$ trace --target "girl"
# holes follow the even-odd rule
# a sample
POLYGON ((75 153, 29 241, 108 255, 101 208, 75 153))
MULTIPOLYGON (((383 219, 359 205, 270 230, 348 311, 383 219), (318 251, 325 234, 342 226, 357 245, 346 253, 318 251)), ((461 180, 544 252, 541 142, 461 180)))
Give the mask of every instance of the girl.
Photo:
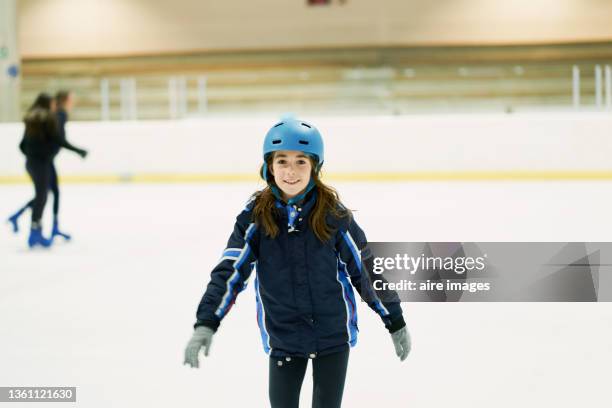
POLYGON ((403 362, 410 349, 410 343, 397 296, 389 302, 380 301, 371 287, 368 274, 372 261, 365 236, 346 207, 342 205, 335 190, 324 184, 319 177, 324 158, 322 139, 317 129, 309 123, 294 119, 284 119, 270 130, 265 137, 261 173, 268 186, 255 194, 238 217, 221 260, 211 273, 211 280, 198 307, 195 331, 185 350, 185 363, 193 367, 199 367, 198 353, 204 346, 204 355, 208 355, 213 335, 245 286, 252 270, 256 271, 255 282, 257 317, 264 349, 269 356, 269 398, 273 408, 298 407, 300 391, 308 360, 313 363, 313 407, 340 407, 342 397, 350 347, 356 344, 358 331, 355 299, 351 283, 372 309, 379 314, 390 333, 398 356, 403 362))
POLYGON ((52 243, 53 237, 59 235, 69 240, 69 235, 61 233, 58 228, 57 214, 59 207, 59 192, 57 182, 57 175, 53 161, 60 148, 64 147, 75 152, 84 158, 87 154, 85 150, 74 147, 66 141, 62 123, 61 130, 55 117, 56 103, 47 93, 40 93, 24 118, 25 130, 23 138, 20 144, 20 149, 26 157, 26 169, 35 187, 35 197, 23 207, 9 218, 14 232, 18 232, 18 218, 30 207, 32 211, 31 220, 31 228, 28 243, 31 248, 36 246, 49 247, 52 243), (53 191, 55 200, 54 205, 54 224, 51 239, 43 238, 41 220, 46 202, 49 188, 53 191))

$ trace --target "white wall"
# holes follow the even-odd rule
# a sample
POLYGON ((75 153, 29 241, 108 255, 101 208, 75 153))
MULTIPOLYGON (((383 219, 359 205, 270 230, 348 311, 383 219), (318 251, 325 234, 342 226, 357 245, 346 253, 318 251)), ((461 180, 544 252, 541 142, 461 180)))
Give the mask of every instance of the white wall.
MULTIPOLYGON (((460 171, 612 171, 612 115, 602 113, 560 114, 514 114, 434 115, 391 117, 308 118, 323 134, 326 146, 325 172, 330 175, 341 173, 460 171)), ((263 118, 221 118, 175 121, 133 122, 91 122, 69 123, 68 136, 71 141, 90 150, 90 156, 84 161, 69 152, 62 152, 57 162, 63 175, 107 176, 150 174, 234 174, 247 177, 256 175, 260 164, 262 142, 267 129, 275 123, 275 117, 263 118)), ((0 129, 0 177, 24 175, 24 160, 17 148, 23 129, 22 124, 1 124, 0 129)))
POLYGON ((20 0, 18 21, 20 46, 24 57, 93 56, 208 50, 260 49, 344 46, 368 46, 458 44, 518 44, 612 40, 612 2, 605 0, 359 0, 349 0, 343 5, 335 4, 329 7, 308 7, 305 0, 173 0, 20 0))

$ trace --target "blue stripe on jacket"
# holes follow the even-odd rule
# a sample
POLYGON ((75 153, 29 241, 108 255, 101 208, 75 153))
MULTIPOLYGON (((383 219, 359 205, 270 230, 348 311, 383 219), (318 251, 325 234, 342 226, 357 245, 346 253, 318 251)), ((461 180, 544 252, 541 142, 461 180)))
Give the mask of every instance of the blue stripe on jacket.
POLYGON ((249 241, 256 229, 255 223, 251 223, 245 233, 244 239, 245 243, 233 265, 234 272, 226 284, 226 291, 223 297, 220 305, 215 312, 215 315, 221 320, 227 312, 235 300, 239 292, 245 289, 246 285, 237 286, 241 278, 240 273, 240 268, 248 258, 251 249, 249 243, 249 241))

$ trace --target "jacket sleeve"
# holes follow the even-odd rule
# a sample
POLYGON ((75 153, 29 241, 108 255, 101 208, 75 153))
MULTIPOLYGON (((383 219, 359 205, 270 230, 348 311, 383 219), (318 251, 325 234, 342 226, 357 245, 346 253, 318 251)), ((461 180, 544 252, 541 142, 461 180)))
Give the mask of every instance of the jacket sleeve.
POLYGON ((218 263, 211 273, 211 279, 197 309, 197 321, 194 327, 203 326, 209 327, 216 331, 221 321, 227 314, 235 302, 239 293, 246 288, 254 263, 257 258, 253 243, 257 226, 251 222, 250 212, 247 208, 238 216, 232 233, 218 263))
POLYGON ((352 217, 346 226, 340 228, 337 243, 337 251, 340 264, 349 276, 352 284, 358 292, 360 296, 368 305, 373 310, 380 316, 388 330, 392 333, 405 326, 399 297, 395 291, 387 291, 382 301, 372 286, 371 274, 373 263, 373 257, 367 245, 367 240, 364 233, 352 217))
POLYGON ((67 114, 64 112, 57 112, 56 117, 55 126, 56 130, 53 134, 54 141, 60 146, 67 149, 77 153, 81 152, 83 150, 69 143, 66 138, 65 127, 67 120, 67 114))

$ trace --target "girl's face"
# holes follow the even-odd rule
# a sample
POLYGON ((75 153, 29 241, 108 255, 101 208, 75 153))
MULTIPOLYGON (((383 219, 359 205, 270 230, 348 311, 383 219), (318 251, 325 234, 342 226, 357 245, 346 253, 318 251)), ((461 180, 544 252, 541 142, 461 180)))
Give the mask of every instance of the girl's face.
POLYGON ((282 192, 283 199, 287 200, 301 194, 306 188, 310 180, 312 168, 312 164, 310 158, 302 152, 298 151, 288 151, 278 151, 274 153, 271 169, 276 184, 282 192))

